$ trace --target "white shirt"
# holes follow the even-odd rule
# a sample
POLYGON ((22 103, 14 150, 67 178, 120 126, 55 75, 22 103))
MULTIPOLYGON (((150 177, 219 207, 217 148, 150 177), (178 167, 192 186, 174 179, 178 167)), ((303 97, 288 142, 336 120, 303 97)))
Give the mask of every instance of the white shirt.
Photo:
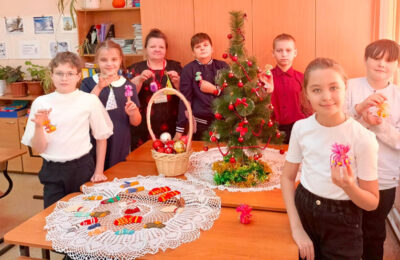
POLYGON ((373 89, 368 82, 366 78, 357 78, 348 80, 348 87, 346 95, 346 103, 349 114, 358 120, 363 125, 375 133, 379 144, 378 161, 378 166, 379 186, 380 190, 396 187, 399 185, 400 169, 400 90, 395 84, 389 84, 386 88, 377 90, 373 89), (381 124, 376 126, 369 126, 355 110, 355 106, 363 101, 368 97, 375 93, 381 93, 387 98, 386 102, 390 105, 388 110, 389 116, 383 119, 381 124))
POLYGON ((38 97, 32 104, 31 110, 25 131, 21 141, 24 145, 31 146, 31 141, 34 135, 35 125, 31 120, 39 109, 52 109, 49 115, 50 123, 56 126, 56 131, 44 134, 47 141, 47 147, 45 151, 39 155, 48 161, 63 162, 76 159, 88 153, 92 147, 90 140, 90 128, 95 139, 106 139, 113 134, 113 124, 98 97, 92 94, 85 93, 79 90, 75 90, 74 92, 66 94, 56 92, 46 95, 38 97))
POLYGON ((307 118, 297 121, 293 127, 289 144, 289 149, 286 158, 287 161, 293 163, 302 163, 300 182, 307 190, 321 197, 338 200, 348 200, 350 199, 343 189, 333 183, 331 177, 330 161, 332 145, 336 143, 350 146, 349 156, 351 161, 354 177, 367 181, 377 180, 377 155, 378 145, 374 134, 366 129, 351 117, 341 124, 333 127, 325 127, 318 123, 314 115, 307 118))

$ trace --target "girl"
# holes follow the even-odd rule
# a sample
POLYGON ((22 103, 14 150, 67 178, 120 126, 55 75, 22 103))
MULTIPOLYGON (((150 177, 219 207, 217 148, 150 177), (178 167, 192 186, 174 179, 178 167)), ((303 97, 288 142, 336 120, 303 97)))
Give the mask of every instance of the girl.
MULTIPOLYGON (((146 124, 146 117, 147 105, 153 93, 160 88, 171 87, 179 89, 180 79, 180 74, 182 69, 180 63, 172 60, 168 60, 165 58, 168 45, 166 35, 157 29, 152 29, 146 37, 145 42, 145 49, 147 60, 134 64, 128 68, 135 77, 131 80, 137 87, 140 102, 142 106, 140 110, 143 120, 142 124, 134 128, 134 133, 131 147, 135 148, 150 139, 146 124)), ((162 132, 168 132, 173 136, 175 129, 178 111, 179 98, 173 95, 160 95, 152 106, 152 111, 151 124, 155 135, 159 137, 162 132)))
POLYGON ((105 170, 119 162, 124 161, 130 151, 131 138, 130 125, 136 126, 140 124, 141 120, 141 116, 138 108, 139 102, 135 86, 134 86, 123 77, 118 75, 118 72, 122 66, 123 55, 120 46, 116 43, 110 40, 106 40, 98 45, 95 54, 95 58, 100 70, 100 74, 97 74, 92 77, 84 79, 81 85, 81 90, 90 93, 97 95, 107 110, 114 125, 114 135, 108 139, 107 146, 107 150, 105 162, 105 170), (125 97, 126 85, 130 85, 133 96, 129 98, 125 97))
POLYGON ((347 118, 342 108, 344 104, 346 78, 342 69, 335 61, 325 58, 317 58, 307 66, 304 77, 304 91, 315 113, 307 119, 297 121, 294 125, 281 181, 282 190, 292 231, 292 235, 299 248, 300 257, 308 259, 360 259, 362 254, 361 208, 365 210, 373 210, 377 207, 379 197, 377 179, 377 152, 378 146, 374 135, 351 118, 347 118), (334 143, 349 146, 348 154, 350 162, 340 165, 331 162, 331 150, 334 143), (300 183, 295 191, 295 181, 300 162, 302 165, 300 183))
POLYGON ((77 90, 77 85, 81 77, 81 60, 76 54, 69 52, 57 53, 55 58, 50 62, 51 78, 56 91, 50 94, 38 97, 32 104, 31 111, 23 137, 21 142, 39 152, 43 159, 43 165, 39 173, 40 182, 44 185, 44 207, 46 208, 66 195, 73 192, 79 192, 82 184, 89 181, 97 182, 105 179, 103 172, 105 153, 107 144, 106 139, 113 134, 113 125, 105 109, 96 97, 77 90), (92 147, 90 140, 89 129, 96 140, 96 164, 94 164, 93 158, 89 153, 92 147))
POLYGON ((383 259, 383 247, 386 236, 385 220, 394 203, 396 191, 396 187, 399 185, 400 151, 400 90, 397 86, 390 82, 396 71, 400 57, 400 49, 398 43, 391 40, 383 39, 374 42, 368 45, 365 50, 365 64, 367 73, 366 77, 351 79, 348 84, 347 99, 347 109, 351 115, 370 130, 376 134, 379 145, 378 164, 378 168, 380 201, 377 209, 369 212, 363 210, 363 238, 364 244, 363 255, 363 259, 383 259), (377 116, 377 109, 386 107, 383 112, 387 115, 377 116))

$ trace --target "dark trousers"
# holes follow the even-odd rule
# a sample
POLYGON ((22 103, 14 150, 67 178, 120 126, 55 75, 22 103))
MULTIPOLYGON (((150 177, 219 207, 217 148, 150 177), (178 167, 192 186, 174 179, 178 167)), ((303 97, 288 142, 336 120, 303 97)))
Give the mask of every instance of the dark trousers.
POLYGON ((94 172, 94 164, 93 157, 88 153, 80 158, 62 163, 43 160, 43 164, 39 174, 39 180, 44 186, 43 190, 44 204, 45 209, 68 194, 80 191, 80 186, 90 180, 94 172))
MULTIPOLYGON (((195 141, 201 141, 205 138, 202 137, 207 133, 207 136, 210 130, 210 127, 212 123, 212 121, 207 121, 207 124, 203 124, 198 122, 196 122, 196 133, 193 134, 193 138, 191 138, 195 141)), ((209 136, 208 137, 209 139, 209 136)))
POLYGON ((295 204, 301 221, 303 226, 313 243, 315 254, 315 259, 330 259, 334 260, 343 259, 349 259, 360 260, 362 253, 362 211, 351 200, 333 200, 320 197, 308 191, 299 183, 295 193, 295 204))
POLYGON ((292 124, 282 124, 278 126, 279 131, 283 131, 285 133, 285 137, 283 141, 284 144, 289 144, 289 140, 290 140, 291 133, 294 123, 290 123, 292 124))
POLYGON ((380 190, 379 193, 380 197, 378 206, 376 210, 372 211, 363 211, 363 220, 362 224, 363 236, 363 254, 362 259, 369 260, 379 260, 383 259, 383 246, 386 236, 386 230, 385 221, 394 203, 395 198, 396 188, 392 188, 385 190, 380 190))

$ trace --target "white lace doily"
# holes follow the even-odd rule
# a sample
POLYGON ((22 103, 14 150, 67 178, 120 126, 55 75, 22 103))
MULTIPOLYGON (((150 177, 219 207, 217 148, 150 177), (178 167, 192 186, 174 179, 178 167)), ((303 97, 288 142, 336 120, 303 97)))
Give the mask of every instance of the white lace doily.
POLYGON ((46 218, 47 240, 51 240, 53 248, 57 251, 67 253, 72 259, 130 259, 139 257, 149 253, 156 254, 160 249, 164 251, 169 248, 177 248, 180 244, 192 241, 200 237, 200 230, 207 230, 211 228, 215 220, 219 217, 221 206, 220 198, 216 196, 214 191, 201 184, 172 178, 166 178, 158 176, 139 176, 134 178, 124 179, 115 179, 115 181, 98 184, 91 187, 83 187, 83 194, 75 197, 66 202, 58 202, 54 211, 46 218), (91 217, 77 217, 76 214, 85 214, 85 212, 101 212, 110 211, 109 215, 97 218, 101 226, 89 231, 87 226, 79 225, 83 221, 91 219, 91 217), (131 209, 136 207, 140 208, 140 212, 134 213, 133 216, 142 216, 142 222, 120 226, 113 225, 115 220, 124 216, 126 209, 131 209), (178 190, 181 194, 165 202, 158 202, 159 195, 149 195, 150 189, 169 186, 172 191, 178 190), (121 199, 117 202, 106 204, 101 204, 101 200, 84 200, 91 196, 101 196, 104 200, 118 195, 121 199), (144 228, 144 224, 157 222, 161 222, 166 226, 162 228, 144 228), (134 230, 134 234, 116 235, 115 232, 124 228, 134 230), (138 180, 139 184, 132 187, 120 188, 121 184, 138 180), (124 192, 129 188, 134 188, 143 185, 144 191, 129 193, 124 192), (102 233, 92 236, 88 233, 102 227, 107 230, 102 233), (166 207, 181 209, 174 212, 163 212, 166 207), (182 207, 181 198, 186 202, 182 207), (81 211, 75 212, 79 206, 81 211))
MULTIPOLYGON (((280 188, 280 178, 285 160, 285 155, 280 154, 279 150, 267 148, 262 151, 262 156, 261 160, 267 162, 273 173, 269 175, 269 181, 263 183, 249 188, 241 187, 230 185, 217 185, 214 181, 214 173, 212 170, 212 164, 217 161, 223 160, 223 157, 217 148, 212 148, 207 151, 195 152, 190 157, 190 167, 185 175, 187 179, 197 183, 205 184, 207 186, 212 189, 217 188, 221 190, 227 190, 233 192, 248 192, 272 190, 276 188, 280 188)), ((220 148, 224 153, 226 149, 224 146, 220 148)))

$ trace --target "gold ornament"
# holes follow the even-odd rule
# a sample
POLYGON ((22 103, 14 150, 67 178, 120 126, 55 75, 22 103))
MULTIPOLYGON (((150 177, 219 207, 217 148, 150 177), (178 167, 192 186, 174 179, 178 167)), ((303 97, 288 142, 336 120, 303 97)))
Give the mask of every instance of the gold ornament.
POLYGON ((185 152, 185 148, 186 150, 184 142, 181 140, 179 140, 175 142, 173 146, 173 150, 174 149, 176 153, 181 153, 185 152))

